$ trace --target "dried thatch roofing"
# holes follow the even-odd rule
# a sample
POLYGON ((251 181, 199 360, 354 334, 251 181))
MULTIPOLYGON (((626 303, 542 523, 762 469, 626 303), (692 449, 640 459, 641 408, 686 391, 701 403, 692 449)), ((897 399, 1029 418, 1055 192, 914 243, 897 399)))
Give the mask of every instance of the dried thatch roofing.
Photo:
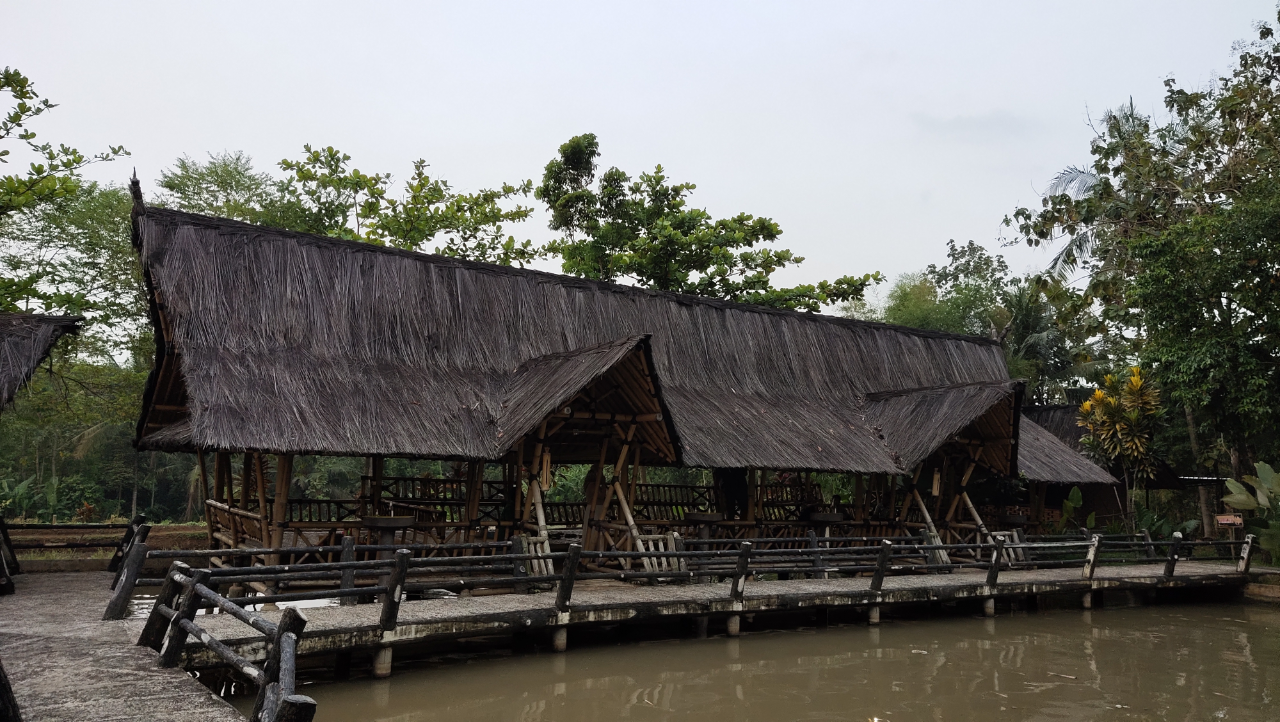
POLYGON ((20 313, 0 313, 0 408, 7 406, 13 399, 17 391, 27 380, 62 335, 77 332, 81 318, 20 313))
POLYGON ((1024 412, 1021 424, 1021 433, 1019 457, 1020 470, 1028 479, 1053 483, 1079 484, 1088 483, 1116 483, 1116 479, 1103 468, 1091 461, 1080 452, 1060 440, 1056 435, 1032 420, 1038 417, 1029 409, 1024 412))
POLYGON ((987 462, 1013 474, 1014 411, 1020 404, 1020 385, 1010 381, 1000 347, 986 340, 817 315, 782 311, 397 250, 142 206, 135 209, 134 238, 152 295, 158 362, 149 382, 138 437, 139 447, 493 459, 578 388, 603 374, 629 373, 650 390, 629 404, 663 411, 648 433, 655 448, 664 437, 679 458, 646 460, 712 467, 754 467, 897 473, 910 469, 960 429, 985 427, 1006 445, 987 462))

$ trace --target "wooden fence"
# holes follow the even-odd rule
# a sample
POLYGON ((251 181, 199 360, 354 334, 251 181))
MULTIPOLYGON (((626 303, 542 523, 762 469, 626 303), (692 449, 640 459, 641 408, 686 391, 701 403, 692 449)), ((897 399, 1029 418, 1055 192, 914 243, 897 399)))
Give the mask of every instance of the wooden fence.
POLYGON ((10 594, 15 591, 11 576, 22 573, 17 551, 110 548, 115 551, 108 565, 108 571, 118 572, 125 557, 133 545, 144 542, 150 528, 146 523, 145 515, 139 514, 128 523, 120 524, 9 524, 0 516, 0 595, 10 594), (75 541, 12 541, 9 530, 69 530, 87 532, 121 530, 122 535, 118 540, 93 542, 75 541))

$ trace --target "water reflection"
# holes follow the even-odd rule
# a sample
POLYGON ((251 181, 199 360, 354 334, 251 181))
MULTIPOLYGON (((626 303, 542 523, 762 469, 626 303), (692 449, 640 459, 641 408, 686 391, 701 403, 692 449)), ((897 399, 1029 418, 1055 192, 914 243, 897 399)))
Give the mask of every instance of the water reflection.
POLYGON ((760 720, 1274 720, 1280 668, 1280 612, 1264 606, 1203 605, 1013 615, 993 619, 963 618, 887 623, 879 628, 853 626, 748 635, 738 639, 677 640, 573 649, 564 655, 544 654, 397 669, 393 678, 307 686, 305 691, 319 701, 319 720, 577 722, 620 719, 714 722, 760 720))

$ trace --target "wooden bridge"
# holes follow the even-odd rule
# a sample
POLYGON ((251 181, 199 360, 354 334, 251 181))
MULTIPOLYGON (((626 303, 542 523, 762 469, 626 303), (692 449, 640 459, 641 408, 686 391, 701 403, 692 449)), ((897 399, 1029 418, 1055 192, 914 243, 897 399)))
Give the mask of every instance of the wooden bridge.
MULTIPOLYGON (((739 633, 745 616, 802 611, 849 611, 873 625, 896 607, 953 602, 975 613, 995 614, 999 604, 1057 595, 1087 608, 1114 595, 1164 594, 1198 587, 1230 599, 1249 581, 1252 542, 1151 541, 1133 536, 1109 540, 1098 534, 1089 539, 976 545, 923 544, 897 538, 812 538, 805 547, 770 547, 771 540, 712 540, 645 552, 587 552, 577 545, 553 554, 520 548, 518 542, 406 548, 372 546, 340 549, 349 560, 355 551, 389 557, 298 565, 198 568, 174 561, 150 610, 131 615, 127 604, 145 559, 192 553, 149 551, 143 541, 131 544, 117 578, 108 573, 19 575, 15 595, 0 598, 0 655, 25 719, 239 719, 237 713, 183 670, 199 671, 209 678, 228 670, 260 689, 253 720, 308 720, 315 704, 294 689, 298 657, 349 667, 353 653, 372 657, 375 675, 390 674, 392 650, 444 640, 518 634, 547 635, 558 652, 565 650, 575 629, 667 619, 688 619, 691 634, 739 633), (318 599, 336 600, 332 606, 252 612, 247 608, 318 599), (234 596, 259 588, 267 590, 254 596, 234 596), (320 589, 316 582, 338 581, 320 589)), ((264 550, 244 550, 248 557, 261 557, 264 550)))

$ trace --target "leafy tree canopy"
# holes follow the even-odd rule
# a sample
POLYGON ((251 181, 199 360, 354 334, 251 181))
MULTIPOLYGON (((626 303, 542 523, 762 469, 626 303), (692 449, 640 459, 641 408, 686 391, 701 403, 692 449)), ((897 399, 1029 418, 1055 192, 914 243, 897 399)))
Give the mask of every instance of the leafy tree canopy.
POLYGON ((181 210, 228 217, 269 226, 485 262, 521 266, 541 256, 542 249, 504 233, 504 224, 524 221, 533 209, 509 203, 532 192, 532 181, 469 193, 455 192, 447 181, 427 175, 427 162, 417 160, 399 198, 392 194, 392 175, 383 173, 368 174, 350 165, 352 157, 332 147, 316 148, 305 144, 303 158, 281 160, 279 166, 287 174, 280 180, 254 170, 250 159, 242 153, 211 154, 205 163, 182 157, 173 168, 162 173, 159 185, 166 192, 161 201, 181 210))
MULTIPOLYGON (((27 151, 40 159, 30 163, 25 173, 0 175, 0 219, 19 210, 66 196, 74 192, 79 184, 78 171, 88 164, 99 161, 108 161, 128 153, 122 147, 114 146, 105 152, 88 156, 64 144, 41 143, 29 125, 32 120, 58 106, 37 94, 32 82, 17 69, 6 67, 0 73, 0 93, 9 93, 14 106, 0 120, 0 144, 15 140, 26 146, 27 151)), ((0 163, 9 164, 10 148, 0 147, 0 163)))
POLYGON ((773 220, 744 213, 725 219, 714 219, 704 210, 689 207, 687 199, 696 186, 690 183, 670 183, 661 165, 634 180, 620 169, 611 167, 597 178, 598 141, 594 133, 574 137, 560 147, 558 157, 547 163, 541 185, 533 193, 551 212, 550 228, 565 235, 549 244, 548 250, 561 256, 564 273, 605 281, 631 279, 643 287, 783 308, 817 311, 825 304, 859 299, 868 285, 881 281, 878 272, 788 288, 774 288, 770 277, 776 270, 804 261, 789 250, 764 247, 783 233, 773 220))

